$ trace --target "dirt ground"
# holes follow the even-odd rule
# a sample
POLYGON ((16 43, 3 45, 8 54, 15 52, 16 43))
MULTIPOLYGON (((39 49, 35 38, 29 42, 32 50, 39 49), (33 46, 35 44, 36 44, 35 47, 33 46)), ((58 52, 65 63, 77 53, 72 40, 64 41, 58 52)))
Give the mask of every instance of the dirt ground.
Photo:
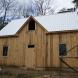
POLYGON ((29 70, 31 69, 28 70, 16 67, 1 67, 0 72, 0 78, 78 78, 78 72, 68 71, 64 70, 66 71, 62 71, 58 70, 60 71, 56 70, 29 70))

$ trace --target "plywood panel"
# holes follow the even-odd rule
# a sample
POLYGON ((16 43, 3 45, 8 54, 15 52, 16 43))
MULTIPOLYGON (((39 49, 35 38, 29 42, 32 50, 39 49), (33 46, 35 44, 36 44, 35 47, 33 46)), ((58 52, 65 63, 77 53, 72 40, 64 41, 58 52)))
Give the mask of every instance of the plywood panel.
POLYGON ((34 49, 36 48, 28 48, 27 50, 26 48, 26 52, 25 57, 26 55, 25 60, 26 58, 25 62, 26 68, 35 68, 35 50, 34 49))
MULTIPOLYGON (((76 58, 64 58, 64 61, 70 66, 74 68, 74 67, 78 67, 78 61, 77 63, 78 59, 76 58)), ((64 63, 63 66, 63 67, 67 67, 64 63)))
POLYGON ((58 67, 59 65, 59 36, 57 35, 53 35, 53 65, 54 67, 58 67))
POLYGON ((71 33, 71 48, 74 47, 71 51, 71 57, 76 56, 76 50, 77 52, 75 45, 76 47, 77 42, 76 44, 76 37, 75 33, 71 33))
POLYGON ((71 51, 68 51, 72 48, 71 41, 71 37, 70 33, 67 33, 67 38, 65 39, 67 39, 66 43, 67 49, 67 56, 70 57, 71 57, 71 51))
POLYGON ((51 48, 50 42, 50 38, 51 40, 50 35, 47 35, 47 52, 46 56, 47 62, 47 67, 50 67, 51 65, 51 57, 50 56, 51 50, 50 46, 51 48))

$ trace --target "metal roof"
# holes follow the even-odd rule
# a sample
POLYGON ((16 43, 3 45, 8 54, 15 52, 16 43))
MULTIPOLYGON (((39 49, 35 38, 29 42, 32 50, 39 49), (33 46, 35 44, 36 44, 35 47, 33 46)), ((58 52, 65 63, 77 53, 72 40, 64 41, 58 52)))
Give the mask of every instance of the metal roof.
MULTIPOLYGON (((78 16, 77 12, 70 12, 68 13, 63 13, 51 15, 46 16, 42 16, 34 17, 36 21, 37 20, 48 32, 60 31, 69 30, 77 30, 78 28, 78 16)), ((24 19, 19 19, 11 21, 10 23, 3 28, 0 32, 0 36, 11 35, 17 34, 16 33, 23 25, 27 20, 28 18, 24 19)))

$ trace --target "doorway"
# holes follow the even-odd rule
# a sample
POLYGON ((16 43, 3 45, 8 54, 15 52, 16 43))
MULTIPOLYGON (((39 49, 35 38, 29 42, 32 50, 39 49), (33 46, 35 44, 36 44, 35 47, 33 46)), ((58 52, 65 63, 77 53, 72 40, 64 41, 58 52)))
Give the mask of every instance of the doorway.
POLYGON ((25 60, 26 68, 31 68, 29 69, 35 68, 35 46, 33 45, 28 45, 28 47, 26 49, 25 60))

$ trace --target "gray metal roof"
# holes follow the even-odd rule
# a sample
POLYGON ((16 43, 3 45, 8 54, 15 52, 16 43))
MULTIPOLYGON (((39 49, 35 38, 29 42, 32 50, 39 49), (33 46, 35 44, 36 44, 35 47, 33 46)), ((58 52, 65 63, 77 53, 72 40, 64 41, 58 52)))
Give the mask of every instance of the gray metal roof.
MULTIPOLYGON (((42 16, 34 17, 48 32, 60 31, 69 30, 77 30, 78 28, 78 16, 77 12, 70 12, 68 13, 63 13, 57 14, 46 16, 42 16)), ((28 18, 25 19, 20 19, 14 20, 4 27, 0 32, 0 36, 11 35, 17 34, 16 33, 22 26, 27 20, 28 18)))

